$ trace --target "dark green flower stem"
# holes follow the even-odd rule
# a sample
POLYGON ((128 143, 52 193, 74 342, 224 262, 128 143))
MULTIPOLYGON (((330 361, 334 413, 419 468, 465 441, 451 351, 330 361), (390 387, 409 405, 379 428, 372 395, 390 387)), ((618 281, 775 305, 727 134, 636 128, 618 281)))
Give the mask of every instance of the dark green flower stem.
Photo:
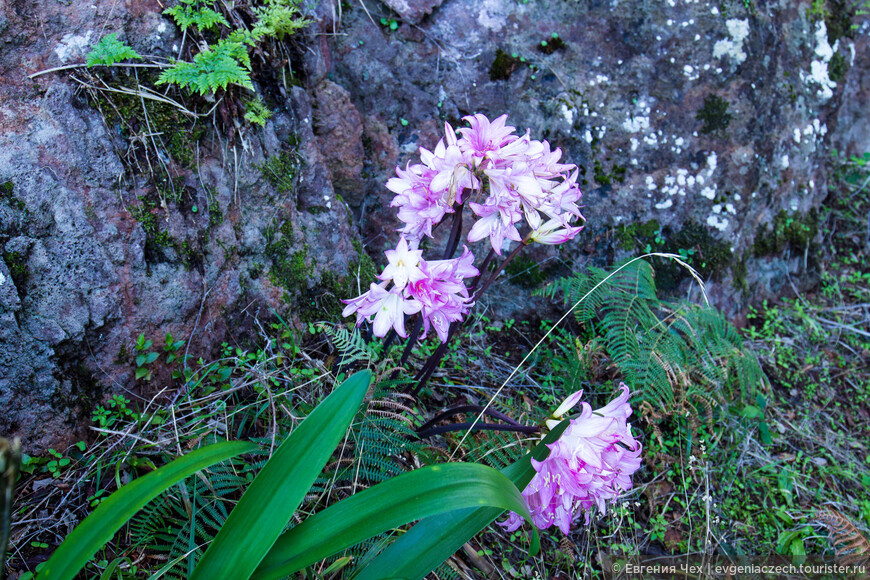
POLYGON ((462 413, 483 413, 492 417, 505 421, 510 424, 516 426, 520 426, 520 424, 508 416, 496 410, 478 405, 462 405, 448 409, 426 422, 417 429, 418 432, 424 431, 430 428, 436 424, 452 416, 462 413))
MULTIPOLYGON (((447 351, 447 347, 455 332, 462 322, 452 322, 448 331, 447 341, 439 345, 435 352, 431 355, 415 377, 417 384, 409 394, 416 397, 419 392, 425 385, 447 351)), ((525 238, 501 263, 486 280, 483 285, 477 288, 477 284, 483 275, 494 254, 492 249, 481 266, 479 276, 473 281, 470 291, 474 302, 487 290, 504 269, 509 262, 514 259, 527 244, 525 238)))
POLYGON ((465 430, 477 430, 510 431, 528 434, 540 433, 540 428, 536 426, 530 426, 516 425, 497 423, 467 423, 455 423, 432 428, 425 431, 421 431, 417 433, 418 437, 422 439, 446 432, 465 430))

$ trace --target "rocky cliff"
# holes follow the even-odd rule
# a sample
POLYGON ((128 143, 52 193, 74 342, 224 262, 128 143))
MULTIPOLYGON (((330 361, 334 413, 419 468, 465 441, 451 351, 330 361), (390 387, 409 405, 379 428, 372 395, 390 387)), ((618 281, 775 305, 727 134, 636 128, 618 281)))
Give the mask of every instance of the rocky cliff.
POLYGON ((828 142, 835 133, 842 149, 866 145, 866 115, 843 92, 866 93, 868 24, 853 31, 845 3, 744 0, 585 1, 447 0, 322 3, 304 7, 313 21, 305 31, 255 51, 252 81, 274 115, 261 127, 243 120, 245 88, 205 98, 155 84, 152 69, 80 66, 94 43, 112 31, 154 64, 196 49, 154 0, 62 3, 7 2, 0 7, 0 391, 0 434, 22 437, 31 453, 82 435, 75 431, 107 390, 143 395, 152 387, 136 380, 135 341, 140 334, 160 345, 166 332, 185 340, 185 354, 208 357, 224 341, 245 341, 254 321, 277 312, 294 320, 336 317, 338 300, 372 272, 359 239, 374 253, 394 243, 395 220, 383 182, 419 148, 434 146, 446 120, 457 127, 468 113, 509 114, 510 124, 561 147, 567 160, 581 166, 588 225, 580 244, 532 255, 540 263, 604 262, 640 250, 683 252, 710 282, 713 296, 735 316, 750 299, 779 294, 788 277, 807 278, 803 250, 815 238, 815 216, 826 195, 828 142))

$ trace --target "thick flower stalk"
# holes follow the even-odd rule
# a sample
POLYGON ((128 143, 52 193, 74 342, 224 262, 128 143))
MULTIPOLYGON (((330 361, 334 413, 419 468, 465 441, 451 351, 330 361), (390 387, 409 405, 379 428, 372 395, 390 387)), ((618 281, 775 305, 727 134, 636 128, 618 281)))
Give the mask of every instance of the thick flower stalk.
MULTIPOLYGON (((578 173, 576 165, 559 163, 562 154, 559 149, 552 150, 548 142, 530 139, 529 131, 517 136, 514 127, 506 125, 506 114, 492 121, 480 113, 464 118, 470 126, 456 130, 445 122, 445 135, 432 151, 420 147, 420 163, 396 167, 396 176, 388 180, 386 187, 396 195, 390 205, 397 208, 399 219, 405 224, 400 230, 402 237, 396 248, 385 253, 389 264, 366 293, 345 303, 344 315, 357 314, 357 326, 364 321, 373 322, 373 334, 382 338, 392 329, 397 336, 406 337, 405 316, 420 313, 402 359, 406 359, 415 341, 433 329, 443 344, 448 341, 477 296, 486 290, 516 253, 528 243, 560 244, 572 239, 582 230, 584 220, 578 205, 582 194, 576 184, 578 173), (500 256, 506 243, 511 241, 520 243, 485 280, 481 280, 471 252, 465 247, 461 257, 452 259, 462 233, 462 211, 466 204, 477 217, 467 234, 469 243, 489 238, 492 250, 480 268, 485 271, 494 255, 500 256), (447 214, 453 214, 453 226, 442 261, 427 261, 418 247, 423 237, 432 237, 434 229, 447 214), (470 288, 462 280, 475 277, 470 288)), ((433 355, 418 377, 422 386, 444 352, 443 348, 433 355)))
MULTIPOLYGON (((593 411, 587 402, 581 403, 581 415, 572 421, 557 442, 548 445, 551 454, 543 461, 532 460, 535 475, 522 493, 531 511, 534 524, 542 530, 555 524, 567 535, 570 531, 571 524, 582 511, 588 525, 593 505, 602 514, 606 512, 606 504, 632 487, 631 475, 640 467, 641 444, 633 437, 627 418, 633 413, 628 401, 630 395, 628 387, 622 384, 620 395, 603 408, 593 411)), ((547 423, 550 427, 558 423, 559 417, 578 403, 582 390, 568 398, 547 423)), ((499 523, 509 531, 517 530, 524 520, 513 511, 506 521, 499 523)))

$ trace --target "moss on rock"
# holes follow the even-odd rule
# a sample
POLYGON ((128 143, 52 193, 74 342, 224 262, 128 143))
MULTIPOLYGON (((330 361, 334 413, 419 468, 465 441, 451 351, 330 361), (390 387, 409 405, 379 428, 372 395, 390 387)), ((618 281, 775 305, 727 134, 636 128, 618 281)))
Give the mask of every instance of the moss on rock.
POLYGON ((818 213, 814 209, 804 216, 782 210, 775 216, 770 227, 760 226, 757 231, 753 248, 754 256, 772 255, 780 252, 788 245, 796 248, 803 249, 810 245, 818 229, 818 213))

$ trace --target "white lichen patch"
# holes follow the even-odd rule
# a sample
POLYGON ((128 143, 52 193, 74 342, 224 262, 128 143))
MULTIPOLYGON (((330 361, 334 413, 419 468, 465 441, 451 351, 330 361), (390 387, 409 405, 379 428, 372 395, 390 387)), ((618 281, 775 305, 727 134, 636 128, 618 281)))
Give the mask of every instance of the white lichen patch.
POLYGON ((77 35, 70 33, 63 36, 60 43, 54 49, 54 50, 61 62, 65 63, 74 58, 80 58, 91 50, 93 32, 89 30, 83 35, 77 35))
POLYGON ((683 75, 689 80, 695 80, 699 78, 699 74, 695 68, 691 65, 688 64, 683 66, 683 75))
POLYGON ((4 276, 2 272, 0 272, 0 286, 4 285, 6 281, 6 277, 4 276))
POLYGON ((717 41, 714 46, 713 53, 713 58, 721 58, 726 56, 734 60, 737 64, 741 64, 746 60, 747 56, 743 49, 743 44, 749 33, 749 25, 748 20, 730 19, 725 22, 730 38, 717 41))
POLYGON ((649 116, 639 115, 625 120, 622 126, 627 132, 636 133, 649 128, 649 116))
POLYGON ((667 209, 673 206, 673 202, 671 199, 667 199, 655 205, 655 208, 661 210, 667 209))
POLYGON ((574 117, 575 113, 573 108, 569 108, 564 102, 560 106, 560 112, 565 120, 568 126, 572 128, 574 121, 574 117))
POLYGON ((727 218, 721 217, 717 215, 712 215, 707 218, 706 222, 708 226, 716 228, 720 231, 724 231, 728 226, 729 222, 727 218))
POLYGON ((707 164, 710 171, 714 171, 717 167, 717 155, 715 152, 711 152, 707 159, 707 164))
POLYGON ((503 3, 498 0, 484 0, 481 7, 477 20, 481 26, 493 32, 497 32, 505 27, 507 19, 504 13, 504 8, 503 3))
POLYGON ((815 35, 816 44, 815 55, 819 58, 814 60, 810 64, 810 73, 807 74, 801 71, 801 79, 805 82, 809 82, 820 85, 816 95, 824 101, 830 99, 833 95, 832 89, 836 88, 837 84, 829 78, 828 65, 838 46, 838 40, 832 48, 827 39, 827 35, 826 26, 824 21, 820 21, 817 24, 815 35))

